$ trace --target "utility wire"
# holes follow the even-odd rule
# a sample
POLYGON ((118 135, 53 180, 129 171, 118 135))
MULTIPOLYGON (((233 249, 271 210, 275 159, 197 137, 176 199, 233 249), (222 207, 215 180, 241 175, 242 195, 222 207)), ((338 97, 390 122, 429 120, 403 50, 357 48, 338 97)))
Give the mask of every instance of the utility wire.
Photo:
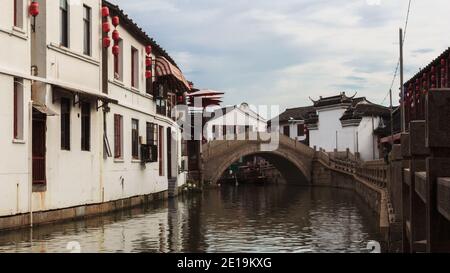
MULTIPOLYGON (((400 57, 399 57, 393 78, 389 89, 386 95, 381 103, 381 105, 383 105, 389 95, 390 91, 391 90, 392 90, 394 84, 397 77, 400 64, 400 57)), ((409 19, 411 4, 412 0, 409 0, 406 19, 405 24, 403 38, 403 45, 404 45, 406 40, 406 36, 409 19)))

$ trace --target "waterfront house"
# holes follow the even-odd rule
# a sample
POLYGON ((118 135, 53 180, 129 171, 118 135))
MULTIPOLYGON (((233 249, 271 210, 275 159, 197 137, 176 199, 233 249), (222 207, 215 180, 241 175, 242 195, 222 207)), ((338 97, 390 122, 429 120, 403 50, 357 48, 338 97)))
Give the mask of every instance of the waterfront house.
POLYGON ((309 146, 309 131, 306 125, 306 121, 309 117, 309 115, 315 113, 315 108, 312 106, 302 107, 292 108, 286 109, 286 111, 279 115, 278 119, 280 133, 305 144, 309 146))
POLYGON ((0 93, 0 132, 0 150, 7 155, 0 162, 0 229, 28 225, 33 219, 24 215, 32 212, 39 214, 34 220, 38 223, 108 211, 117 208, 117 204, 88 210, 91 205, 129 199, 134 202, 122 202, 120 206, 136 204, 133 198, 156 194, 163 197, 171 189, 174 194, 185 181, 182 152, 181 131, 171 110, 177 104, 184 104, 184 95, 189 89, 189 85, 175 62, 164 49, 146 34, 117 6, 101 0, 59 1, 18 1, 7 1, 0 18, 0 40, 2 45, 9 45, 0 51, 0 82, 5 91, 0 93))
POLYGON ((384 117, 388 117, 390 113, 389 109, 383 106, 375 104, 369 101, 364 97, 348 96, 343 92, 336 96, 326 97, 321 97, 317 100, 313 102, 316 113, 310 115, 306 121, 307 127, 310 133, 310 146, 323 149, 327 151, 344 151, 348 148, 350 152, 359 154, 360 158, 364 160, 369 160, 378 159, 380 155, 378 145, 378 139, 374 132, 376 128, 378 128, 384 117))
POLYGON ((0 21, 0 88, 0 150, 1 154, 0 161, 0 216, 23 213, 28 212, 29 208, 30 176, 31 160, 28 156, 31 148, 31 139, 30 135, 31 125, 29 117, 32 111, 31 100, 31 53, 30 49, 31 39, 31 19, 25 7, 27 1, 2 1, 0 21))
POLYGON ((210 117, 206 123, 205 127, 206 129, 206 137, 208 141, 214 140, 235 139, 237 135, 241 135, 247 132, 267 132, 267 120, 258 114, 257 110, 246 103, 242 103, 239 105, 230 106, 217 109, 210 113, 210 117))

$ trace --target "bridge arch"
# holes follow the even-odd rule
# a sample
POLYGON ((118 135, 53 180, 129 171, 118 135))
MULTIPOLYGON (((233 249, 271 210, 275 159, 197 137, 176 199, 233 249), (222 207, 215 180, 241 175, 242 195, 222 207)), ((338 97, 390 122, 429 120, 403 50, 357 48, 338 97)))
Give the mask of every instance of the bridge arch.
POLYGON ((301 181, 305 184, 311 184, 311 171, 312 161, 314 154, 314 150, 307 146, 299 142, 280 134, 277 139, 278 143, 277 148, 272 150, 262 149, 262 145, 268 142, 257 140, 218 140, 207 143, 203 146, 202 157, 202 172, 204 181, 216 184, 222 175, 231 165, 242 157, 254 155, 263 157, 276 167, 284 176, 288 183, 301 181))

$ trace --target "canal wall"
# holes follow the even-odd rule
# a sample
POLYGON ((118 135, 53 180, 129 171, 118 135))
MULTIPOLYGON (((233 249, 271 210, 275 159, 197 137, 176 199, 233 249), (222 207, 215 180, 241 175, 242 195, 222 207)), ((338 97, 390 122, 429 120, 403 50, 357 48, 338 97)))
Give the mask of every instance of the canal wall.
POLYGON ((388 248, 390 235, 389 237, 390 226, 389 222, 388 199, 386 190, 376 186, 355 174, 339 169, 335 168, 328 162, 318 159, 313 161, 312 176, 312 186, 320 186, 333 187, 355 191, 379 218, 379 229, 384 241, 383 244, 386 245, 385 249, 388 248))
POLYGON ((27 213, 10 216, 6 216, 0 217, 0 230, 9 230, 30 227, 32 222, 33 226, 43 225, 58 222, 87 218, 113 212, 145 205, 157 201, 166 200, 172 196, 179 195, 183 193, 184 186, 179 188, 173 193, 169 193, 169 190, 160 192, 126 198, 112 201, 94 204, 89 204, 60 209, 35 212, 31 214, 27 213))

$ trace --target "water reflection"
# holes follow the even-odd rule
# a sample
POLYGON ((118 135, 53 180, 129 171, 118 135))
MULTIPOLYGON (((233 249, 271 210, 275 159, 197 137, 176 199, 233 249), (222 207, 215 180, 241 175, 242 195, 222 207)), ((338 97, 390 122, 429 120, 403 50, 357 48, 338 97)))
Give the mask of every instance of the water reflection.
POLYGON ((379 239, 377 218, 358 197, 351 191, 326 188, 314 188, 271 186, 267 187, 241 186, 207 190, 201 195, 184 196, 177 199, 153 204, 145 208, 137 208, 94 218, 38 227, 32 230, 12 231, 0 233, 0 252, 67 252, 67 243, 75 241, 80 243, 82 252, 360 252, 365 248, 368 241, 379 239))

